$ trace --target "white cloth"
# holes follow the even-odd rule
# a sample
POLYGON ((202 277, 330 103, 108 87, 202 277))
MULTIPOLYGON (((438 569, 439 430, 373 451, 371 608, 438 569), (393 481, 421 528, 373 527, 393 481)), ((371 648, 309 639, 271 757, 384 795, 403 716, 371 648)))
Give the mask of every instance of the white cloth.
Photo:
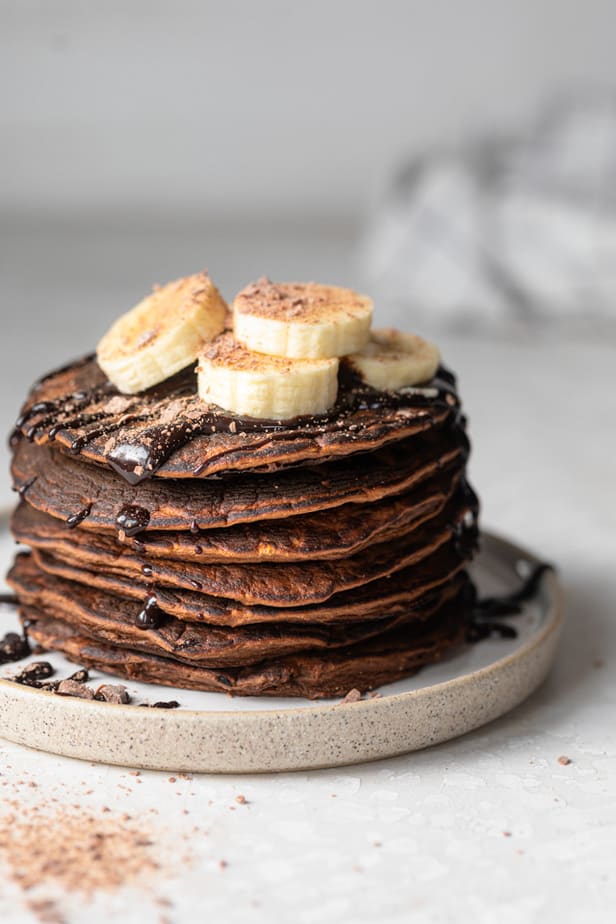
POLYGON ((476 142, 464 151, 442 154, 410 165, 394 182, 388 196, 366 232, 359 255, 366 287, 398 316, 411 314, 417 325, 470 330, 524 327, 533 322, 565 320, 591 326, 602 320, 616 323, 616 98, 597 98, 555 108, 526 137, 476 142))

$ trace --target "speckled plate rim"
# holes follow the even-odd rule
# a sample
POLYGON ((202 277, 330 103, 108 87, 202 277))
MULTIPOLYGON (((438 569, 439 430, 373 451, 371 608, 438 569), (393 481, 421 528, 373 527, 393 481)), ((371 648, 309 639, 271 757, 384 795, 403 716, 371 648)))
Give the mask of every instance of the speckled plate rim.
MULTIPOLYGON (((316 704, 299 708, 240 710, 153 710, 61 697, 0 679, 0 737, 37 749, 90 761, 156 770, 221 773, 251 773, 326 768, 380 759, 414 751, 457 737, 498 718, 526 699, 543 681, 553 661, 563 621, 563 591, 555 572, 545 572, 535 595, 542 600, 545 613, 541 625, 516 650, 487 665, 448 680, 417 689, 351 703, 316 704)), ((498 557, 539 561, 531 552, 491 532, 483 531, 483 537, 498 557)))

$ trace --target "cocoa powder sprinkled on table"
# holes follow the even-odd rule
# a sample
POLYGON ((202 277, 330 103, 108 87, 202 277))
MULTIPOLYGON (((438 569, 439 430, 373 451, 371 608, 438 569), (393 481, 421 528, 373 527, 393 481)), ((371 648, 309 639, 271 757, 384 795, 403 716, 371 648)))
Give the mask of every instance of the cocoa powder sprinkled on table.
POLYGON ((32 900, 28 901, 27 906, 41 924, 66 924, 66 919, 59 910, 55 902, 49 899, 44 899, 40 900, 32 900))
POLYGON ((62 808, 51 812, 31 810, 23 813, 4 816, 0 821, 0 858, 7 867, 12 878, 25 891, 38 887, 58 886, 67 892, 89 897, 98 891, 113 891, 127 885, 136 885, 152 878, 159 867, 154 843, 146 826, 112 817, 100 817, 80 809, 62 808))

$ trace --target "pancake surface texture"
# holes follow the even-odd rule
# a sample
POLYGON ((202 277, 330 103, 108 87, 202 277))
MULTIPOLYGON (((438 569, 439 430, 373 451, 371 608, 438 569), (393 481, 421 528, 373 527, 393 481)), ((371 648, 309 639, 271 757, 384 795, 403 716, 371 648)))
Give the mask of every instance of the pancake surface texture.
POLYGON ((46 376, 33 387, 11 437, 13 482, 21 498, 11 520, 15 539, 31 550, 19 552, 9 575, 31 638, 46 648, 61 650, 72 660, 132 679, 240 695, 343 696, 354 688, 364 692, 400 678, 437 659, 465 637, 474 590, 466 570, 477 545, 478 502, 465 477, 469 446, 454 377, 441 365, 429 381, 389 391, 371 387, 340 358, 337 401, 324 415, 287 420, 253 419, 207 404, 199 397, 194 365, 139 394, 120 394, 91 355, 46 376))

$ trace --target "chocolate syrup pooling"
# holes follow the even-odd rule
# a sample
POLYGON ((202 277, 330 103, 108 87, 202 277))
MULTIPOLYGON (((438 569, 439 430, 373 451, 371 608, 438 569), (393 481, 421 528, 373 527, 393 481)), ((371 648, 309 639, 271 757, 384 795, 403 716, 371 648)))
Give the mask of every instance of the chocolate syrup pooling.
POLYGON ((170 701, 161 701, 150 704, 148 703, 140 703, 139 706, 146 708, 171 709, 179 708, 180 704, 178 701, 172 700, 170 701))
POLYGON ((472 643, 494 636, 511 639, 516 638, 518 634, 516 628, 498 620, 502 617, 518 615, 522 612, 522 604, 533 597, 536 592, 542 577, 547 571, 553 570, 553 566, 547 563, 538 563, 516 591, 506 594, 478 599, 474 587, 472 591, 474 598, 471 602, 471 616, 466 637, 467 641, 472 643))

